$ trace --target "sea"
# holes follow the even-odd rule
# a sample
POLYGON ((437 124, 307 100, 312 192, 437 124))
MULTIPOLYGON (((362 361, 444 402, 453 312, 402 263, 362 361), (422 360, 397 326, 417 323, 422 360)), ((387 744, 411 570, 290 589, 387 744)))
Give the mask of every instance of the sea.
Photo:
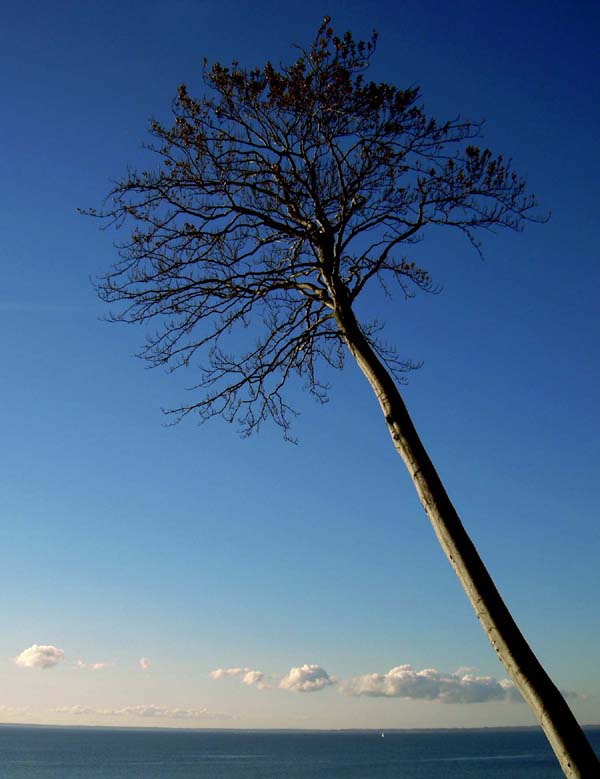
MULTIPOLYGON (((1 725, 0 730, 0 779, 378 779, 561 779, 562 774, 541 730, 529 729, 496 729, 429 731, 390 731, 383 734, 379 731, 247 731, 74 728, 1 725)), ((586 731, 592 745, 600 754, 600 727, 586 731)))

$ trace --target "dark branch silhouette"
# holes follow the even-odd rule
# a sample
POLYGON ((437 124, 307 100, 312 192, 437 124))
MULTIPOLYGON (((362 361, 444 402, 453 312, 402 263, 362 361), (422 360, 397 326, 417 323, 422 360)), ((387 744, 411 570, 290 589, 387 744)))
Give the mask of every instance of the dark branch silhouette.
MULTIPOLYGON (((222 414, 248 434, 269 416, 288 433, 292 410, 284 399, 285 386, 291 376, 300 376, 315 397, 326 399, 327 387, 319 381, 317 367, 320 359, 339 369, 344 361, 344 338, 333 316, 336 305, 333 281, 342 286, 350 306, 373 279, 390 289, 393 282, 404 296, 434 288, 428 272, 405 259, 404 252, 430 225, 447 225, 463 231, 477 248, 476 229, 503 226, 518 230, 535 203, 525 193, 524 182, 501 159, 468 143, 479 135, 480 125, 458 119, 439 125, 418 106, 419 91, 366 81, 364 75, 377 40, 355 43, 349 34, 339 40, 325 24, 313 44, 294 64, 277 71, 269 62, 261 71, 205 65, 204 78, 212 96, 194 101, 182 85, 174 104, 174 124, 167 128, 154 121, 150 127, 160 167, 140 173, 132 172, 113 189, 105 217, 136 224, 129 241, 120 247, 122 260, 98 285, 103 300, 126 304, 113 318, 131 322, 160 320, 158 331, 148 339, 143 355, 152 364, 175 368, 201 360, 200 398, 171 412, 178 416, 194 411, 204 418, 222 414), (239 329, 250 326, 248 333, 240 338, 239 329)), ((416 366, 380 341, 376 323, 360 323, 363 334, 397 379, 416 366)))

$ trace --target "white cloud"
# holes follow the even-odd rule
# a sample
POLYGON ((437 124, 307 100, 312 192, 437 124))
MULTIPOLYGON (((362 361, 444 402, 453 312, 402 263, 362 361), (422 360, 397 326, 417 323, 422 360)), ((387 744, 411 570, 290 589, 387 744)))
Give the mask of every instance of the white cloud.
POLYGON ((476 667, 472 666, 461 666, 454 672, 456 676, 457 675, 462 676, 468 674, 474 674, 478 670, 476 667))
POLYGON ((255 685, 260 688, 264 687, 264 676, 263 672, 256 670, 250 670, 243 674, 241 678, 242 683, 251 686, 255 685))
POLYGON ((235 667, 231 668, 222 668, 216 669, 210 672, 210 676, 214 679, 233 678, 239 678, 242 683, 248 686, 255 686, 259 689, 267 689, 268 685, 265 681, 265 676, 263 672, 248 668, 235 667))
POLYGON ((514 684, 510 679, 502 679, 497 681, 504 691, 505 695, 504 701, 510 703, 523 703, 524 700, 520 693, 514 684))
POLYGON ((29 712, 29 706, 19 706, 17 707, 8 705, 0 704, 0 715, 20 715, 25 714, 29 712))
POLYGON ((79 659, 75 662, 75 667, 76 667, 82 670, 87 670, 96 671, 104 669, 108 666, 105 662, 86 663, 79 659))
POLYGON ((56 666, 64 657, 64 651, 52 645, 39 645, 35 644, 30 647, 22 651, 14 660, 17 665, 24 668, 36 668, 47 669, 56 666))
POLYGON ((99 709, 78 705, 51 709, 55 713, 79 716, 88 716, 92 715, 101 716, 139 718, 167 719, 182 720, 210 720, 231 719, 231 715, 215 712, 211 712, 205 708, 188 708, 178 707, 172 708, 150 704, 130 705, 119 709, 99 709))
POLYGON ((280 688, 285 690, 299 692, 313 692, 318 691, 327 686, 335 684, 335 680, 319 665, 310 665, 306 664, 300 667, 291 668, 289 672, 282 678, 279 684, 280 688))
POLYGON ((68 707, 61 707, 50 709, 54 713, 64 714, 79 715, 86 715, 93 714, 108 713, 101 710, 97 710, 92 708, 80 705, 75 705, 68 707))
POLYGON ((149 659, 145 657, 141 657, 139 661, 139 665, 140 669, 144 671, 149 669, 150 665, 150 663, 149 659))
POLYGON ((251 670, 247 668, 231 667, 233 668, 222 668, 216 669, 210 672, 210 676, 214 679, 219 679, 231 677, 237 677, 243 675, 251 670))
POLYGON ((267 676, 262 672, 246 667, 217 668, 209 673, 213 679, 237 678, 241 683, 264 690, 276 688, 288 691, 305 693, 318 691, 337 684, 339 691, 352 696, 391 697, 452 703, 506 702, 511 703, 522 702, 522 697, 510 680, 477 675, 473 667, 463 667, 452 673, 444 673, 434 669, 415 670, 409 665, 398 666, 383 674, 373 673, 342 680, 330 675, 323 667, 315 664, 306 664, 299 667, 293 667, 282 677, 272 674, 267 676))
POLYGON ((125 707, 115 712, 118 715, 173 719, 184 719, 188 720, 203 719, 220 719, 226 715, 217 714, 209 712, 207 708, 196 709, 178 708, 168 708, 151 704, 149 705, 137 705, 125 707))
MULTIPOLYGON (((298 692, 314 692, 336 683, 335 679, 328 674, 321 666, 306 664, 300 667, 291 668, 280 680, 277 686, 283 690, 298 692)), ((257 687, 263 690, 272 688, 272 684, 267 683, 266 678, 273 679, 278 677, 273 675, 266 677, 263 672, 244 667, 218 668, 210 672, 212 679, 237 678, 244 684, 257 687)))
POLYGON ((477 676, 472 673, 462 673, 463 669, 455 673, 443 673, 433 669, 414 670, 410 665, 402 665, 391 669, 387 674, 369 674, 353 678, 342 683, 339 688, 346 694, 355 696, 390 697, 435 701, 446 703, 474 703, 495 701, 512 702, 520 702, 522 698, 510 680, 500 680, 487 676, 477 676))

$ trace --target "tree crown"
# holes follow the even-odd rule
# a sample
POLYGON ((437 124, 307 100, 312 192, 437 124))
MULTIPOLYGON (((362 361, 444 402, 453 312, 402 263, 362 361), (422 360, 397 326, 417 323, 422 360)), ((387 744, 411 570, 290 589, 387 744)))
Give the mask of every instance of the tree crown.
MULTIPOLYGON (((112 320, 158 324, 158 331, 149 336, 141 355, 152 364, 175 369, 200 360, 199 398, 170 412, 178 418, 192 411, 206 419, 218 414, 239 423, 243 433, 251 433, 269 416, 288 433, 292 411, 285 398, 285 385, 296 374, 319 400, 327 400, 327 388, 317 375, 319 361, 342 367, 345 333, 338 314, 351 306, 371 281, 378 280, 387 292, 392 281, 406 298, 419 289, 431 291, 434 285, 427 271, 405 257, 406 248, 434 224, 461 230, 479 251, 478 232, 498 226, 519 231, 536 203, 508 161, 470 143, 480 135, 480 124, 456 118, 441 124, 425 114, 417 87, 405 89, 367 80, 366 74, 378 37, 356 42, 350 33, 336 37, 326 17, 309 49, 301 49, 293 64, 249 69, 204 63, 205 96, 193 99, 184 85, 177 89, 171 126, 151 122, 152 150, 158 163, 154 169, 130 172, 111 190, 103 211, 87 211, 116 225, 131 224, 130 238, 119 246, 120 259, 97 284, 102 300, 120 305, 112 320)), ((360 323, 364 336, 397 377, 416 366, 382 344, 376 323, 360 323)))

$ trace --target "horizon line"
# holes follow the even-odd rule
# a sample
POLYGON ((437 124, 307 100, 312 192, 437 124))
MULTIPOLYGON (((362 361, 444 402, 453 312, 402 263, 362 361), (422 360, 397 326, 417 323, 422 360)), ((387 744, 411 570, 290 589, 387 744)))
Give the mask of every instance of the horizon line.
MULTIPOLYGON (((457 726, 433 727, 406 727, 332 728, 250 728, 206 727, 189 727, 150 725, 101 725, 41 723, 24 723, 0 722, 0 728, 10 727, 18 728, 102 730, 145 731, 214 732, 247 733, 366 733, 455 732, 511 731, 543 731, 539 724, 523 725, 457 726)), ((580 726, 588 730, 595 730, 600 729, 600 723, 585 723, 580 726)))

